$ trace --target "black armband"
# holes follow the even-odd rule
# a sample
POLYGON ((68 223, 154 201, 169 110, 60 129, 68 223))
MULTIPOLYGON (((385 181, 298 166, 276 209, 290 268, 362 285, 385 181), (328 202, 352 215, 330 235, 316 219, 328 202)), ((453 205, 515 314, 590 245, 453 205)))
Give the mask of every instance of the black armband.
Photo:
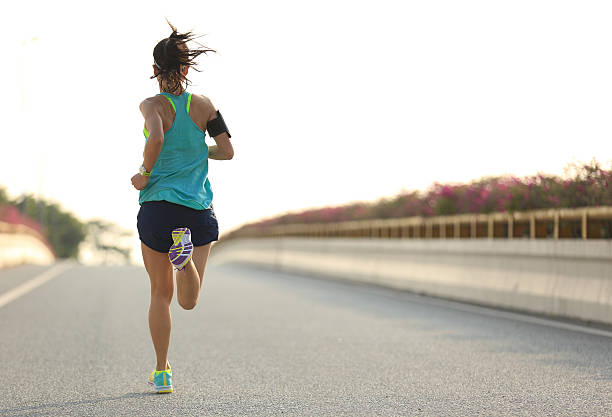
POLYGON ((214 119, 207 122, 207 132, 209 133, 210 137, 214 137, 225 132, 231 139, 231 135, 228 129, 220 112, 217 109, 217 117, 214 119))

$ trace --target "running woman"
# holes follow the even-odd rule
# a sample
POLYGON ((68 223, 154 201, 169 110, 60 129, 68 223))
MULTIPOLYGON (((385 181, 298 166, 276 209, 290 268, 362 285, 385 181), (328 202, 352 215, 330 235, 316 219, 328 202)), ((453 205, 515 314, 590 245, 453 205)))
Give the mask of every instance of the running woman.
POLYGON ((213 193, 208 178, 208 159, 231 160, 234 153, 229 133, 221 115, 207 97, 187 92, 189 68, 194 68, 195 60, 200 54, 215 51, 201 46, 189 50, 188 43, 196 37, 190 32, 181 34, 170 24, 172 32, 169 37, 160 41, 153 50, 153 76, 159 83, 160 94, 146 99, 139 106, 144 119, 144 132, 146 139, 143 162, 138 173, 131 178, 132 185, 140 191, 137 223, 144 264, 150 279, 151 295, 149 314, 149 326, 157 361, 155 370, 149 375, 149 382, 159 394, 173 392, 172 372, 168 359, 171 325, 170 305, 174 291, 174 268, 176 273, 177 302, 186 310, 193 309, 198 303, 205 269, 212 242, 218 240, 218 225, 212 206, 213 193), (217 144, 209 147, 204 140, 206 130, 217 144))

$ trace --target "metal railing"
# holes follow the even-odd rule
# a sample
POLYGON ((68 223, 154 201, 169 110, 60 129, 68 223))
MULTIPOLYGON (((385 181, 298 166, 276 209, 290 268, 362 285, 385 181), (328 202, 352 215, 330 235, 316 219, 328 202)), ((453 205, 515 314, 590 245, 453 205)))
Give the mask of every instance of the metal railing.
POLYGON ((584 239, 612 239, 612 206, 568 209, 553 209, 511 213, 505 212, 486 214, 469 214, 429 217, 415 217, 379 220, 369 220, 328 223, 295 224, 268 226, 247 226, 226 235, 222 239, 264 237, 321 237, 408 238, 446 239, 455 238, 528 238, 532 239, 541 238, 561 239, 565 238, 584 239))

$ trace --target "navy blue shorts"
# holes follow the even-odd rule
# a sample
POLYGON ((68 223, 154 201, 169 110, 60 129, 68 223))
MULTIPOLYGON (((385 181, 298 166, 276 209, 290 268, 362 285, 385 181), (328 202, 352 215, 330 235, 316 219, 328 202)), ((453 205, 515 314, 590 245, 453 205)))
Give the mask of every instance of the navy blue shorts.
POLYGON ((137 226, 140 240, 148 247, 159 252, 168 253, 173 243, 171 236, 172 230, 182 227, 188 227, 191 231, 191 239, 194 246, 202 246, 218 240, 218 224, 213 209, 198 210, 165 201, 152 201, 142 203, 137 218, 137 226))

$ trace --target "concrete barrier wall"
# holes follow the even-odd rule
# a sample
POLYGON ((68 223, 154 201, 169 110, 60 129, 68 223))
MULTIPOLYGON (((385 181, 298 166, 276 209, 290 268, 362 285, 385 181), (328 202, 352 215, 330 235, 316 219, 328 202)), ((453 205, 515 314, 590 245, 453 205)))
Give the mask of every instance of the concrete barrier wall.
POLYGON ((0 268, 15 266, 23 264, 49 264, 54 262, 55 256, 48 246, 42 241, 38 233, 22 225, 9 225, 0 221, 0 268))
POLYGON ((238 239, 222 242, 214 247, 211 259, 212 263, 239 262, 253 264, 285 271, 292 271, 377 284, 400 289, 453 299, 558 316, 612 324, 612 242, 607 240, 590 241, 578 240, 536 240, 454 239, 450 240, 350 239, 269 238, 265 239, 238 239))

